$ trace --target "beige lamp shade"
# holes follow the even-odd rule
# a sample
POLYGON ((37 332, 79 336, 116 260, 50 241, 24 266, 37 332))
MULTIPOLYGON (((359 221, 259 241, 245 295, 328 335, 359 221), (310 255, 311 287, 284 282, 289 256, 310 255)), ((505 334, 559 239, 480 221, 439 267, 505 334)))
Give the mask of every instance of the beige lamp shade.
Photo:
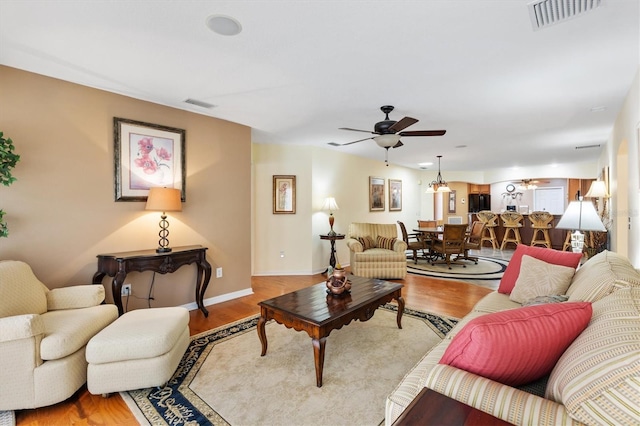
POLYGON ((595 208, 591 201, 572 201, 556 226, 559 229, 566 229, 588 231, 598 231, 605 232, 606 229, 595 208))
POLYGON ((324 201, 322 208, 322 210, 327 210, 331 212, 339 210, 339 208, 336 201, 334 197, 327 197, 324 201))
POLYGON ((607 198, 611 195, 608 194, 606 186, 604 181, 593 181, 589 189, 589 190, 585 196, 585 198, 607 198))
POLYGON ((168 211, 182 211, 181 195, 181 191, 178 189, 159 187, 151 187, 149 192, 145 209, 146 210, 167 212, 168 211))

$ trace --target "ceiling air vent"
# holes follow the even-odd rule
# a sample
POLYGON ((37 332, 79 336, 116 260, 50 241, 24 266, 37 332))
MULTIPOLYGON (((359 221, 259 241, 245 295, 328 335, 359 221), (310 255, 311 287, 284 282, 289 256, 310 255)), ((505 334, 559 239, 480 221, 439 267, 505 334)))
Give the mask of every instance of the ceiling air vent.
POLYGON ((597 8, 601 5, 602 0, 537 0, 528 4, 531 21, 534 31, 562 22, 583 14, 597 8))
POLYGON ((215 105, 202 101, 190 98, 189 98, 184 101, 184 102, 190 104, 201 107, 209 109, 211 109, 215 107, 215 105))
POLYGON ((588 149, 599 148, 600 146, 600 144, 593 144, 591 145, 576 146, 575 148, 576 150, 583 149, 588 149))

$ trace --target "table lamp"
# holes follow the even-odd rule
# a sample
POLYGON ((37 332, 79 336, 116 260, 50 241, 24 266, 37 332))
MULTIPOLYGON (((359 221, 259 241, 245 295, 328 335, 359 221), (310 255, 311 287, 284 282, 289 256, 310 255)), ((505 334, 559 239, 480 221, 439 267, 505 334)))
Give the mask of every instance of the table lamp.
POLYGON ((329 217, 330 231, 328 234, 330 236, 334 236, 337 234, 336 233, 333 229, 334 220, 333 211, 335 211, 339 209, 339 208, 334 197, 330 197, 326 198, 323 205, 322 210, 328 210, 330 213, 329 217))
POLYGON ((605 232, 606 230, 591 200, 587 202, 583 201, 583 197, 579 197, 579 200, 570 202, 567 208, 556 227, 560 229, 570 229, 575 231, 571 235, 572 252, 577 253, 582 253, 584 246, 584 235, 579 231, 596 231, 605 232))
POLYGON ((169 233, 168 229, 169 225, 166 214, 167 211, 182 211, 181 197, 181 193, 179 189, 159 187, 152 187, 149 191, 145 210, 158 211, 162 212, 159 224, 160 228, 159 234, 159 246, 156 250, 157 253, 165 253, 173 251, 169 246, 169 242, 168 238, 169 233))

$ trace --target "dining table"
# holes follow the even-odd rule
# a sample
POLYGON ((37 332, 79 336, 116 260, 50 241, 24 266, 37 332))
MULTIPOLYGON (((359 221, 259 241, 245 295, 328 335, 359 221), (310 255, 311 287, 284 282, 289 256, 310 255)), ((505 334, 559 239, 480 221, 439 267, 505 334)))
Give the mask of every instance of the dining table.
MULTIPOLYGON (((427 236, 426 238, 430 240, 432 245, 434 239, 441 239, 444 232, 444 226, 439 226, 435 227, 418 227, 411 229, 415 232, 427 236)), ((425 252, 425 256, 428 260, 433 261, 443 256, 439 253, 435 253, 430 247, 427 255, 425 252)), ((469 236, 469 231, 467 231, 466 235, 469 236)))

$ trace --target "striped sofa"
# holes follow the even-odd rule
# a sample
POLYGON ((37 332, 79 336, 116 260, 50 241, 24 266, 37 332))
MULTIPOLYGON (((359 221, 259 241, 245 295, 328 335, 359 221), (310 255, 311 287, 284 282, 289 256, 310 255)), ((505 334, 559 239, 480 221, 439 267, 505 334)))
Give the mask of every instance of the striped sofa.
POLYGON ((526 387, 515 388, 449 365, 438 363, 455 336, 472 319, 491 313, 522 307, 506 294, 494 292, 481 299, 469 314, 461 320, 443 341, 428 352, 386 399, 385 424, 391 425, 422 389, 426 387, 516 425, 640 425, 640 274, 625 257, 606 250, 591 258, 577 270, 566 293, 569 301, 591 301, 592 316, 586 327, 563 353, 548 377, 541 381, 538 392, 526 387))
POLYGON ((357 223, 350 223, 346 243, 350 251, 350 263, 351 273, 357 276, 382 279, 405 279, 407 272, 406 253, 407 245, 402 239, 398 239, 397 224, 357 223))

